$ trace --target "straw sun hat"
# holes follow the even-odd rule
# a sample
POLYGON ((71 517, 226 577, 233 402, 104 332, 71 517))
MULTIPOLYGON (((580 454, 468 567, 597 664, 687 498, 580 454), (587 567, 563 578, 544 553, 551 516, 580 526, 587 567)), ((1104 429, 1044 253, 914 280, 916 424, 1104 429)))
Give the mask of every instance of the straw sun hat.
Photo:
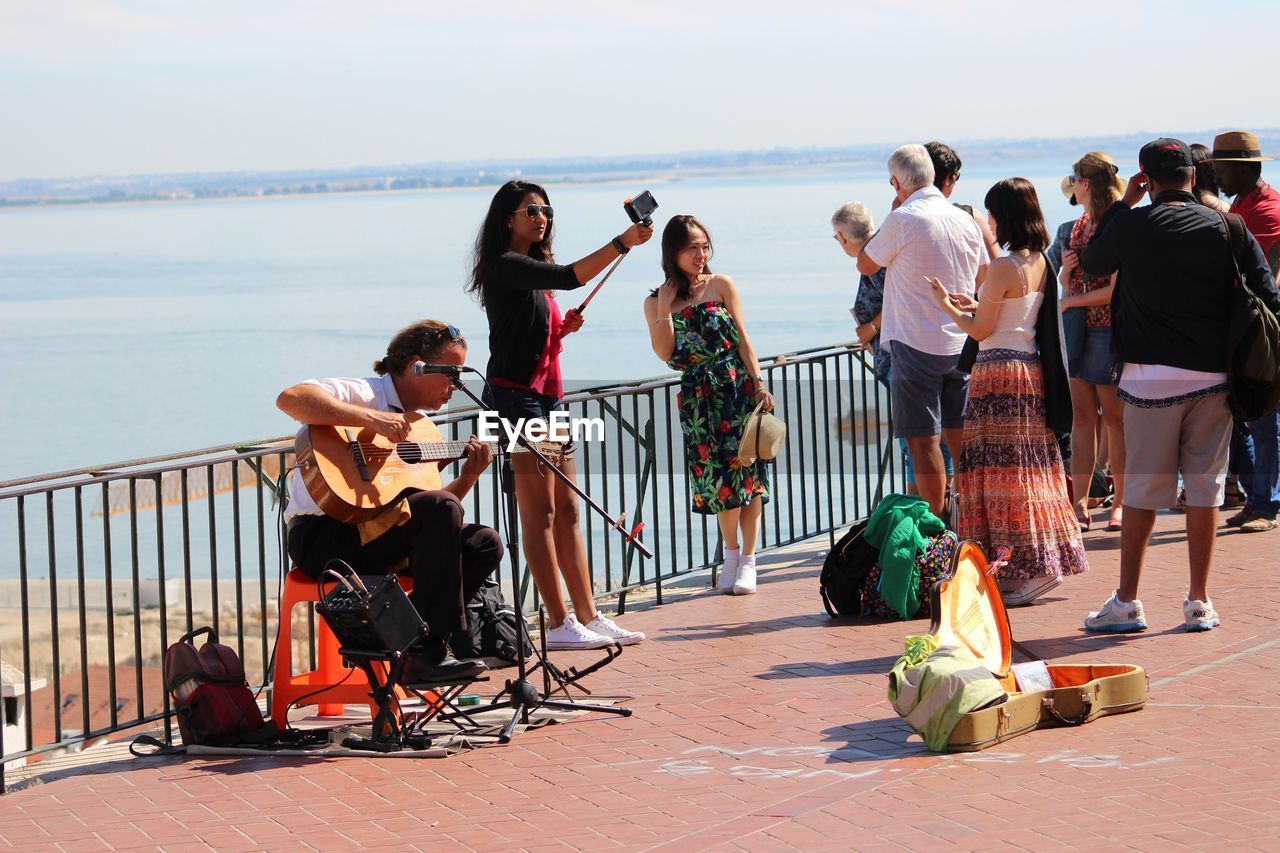
POLYGON ((1271 161, 1272 157, 1262 155, 1258 137, 1250 132, 1239 130, 1219 133, 1214 139, 1211 159, 1216 162, 1256 162, 1271 161))
POLYGON ((771 462, 781 452, 786 434, 786 423, 771 413, 764 411, 761 402, 749 417, 739 444, 738 459, 740 465, 751 465, 758 459, 771 462))
MULTIPOLYGON (((1119 176, 1119 167, 1109 156, 1102 152, 1091 152, 1085 157, 1091 156, 1106 163, 1112 175, 1112 183, 1116 188, 1119 195, 1123 195, 1127 184, 1127 180, 1119 176)), ((1072 175, 1068 175, 1061 180, 1060 187, 1061 192, 1071 205, 1076 205, 1077 201, 1073 190, 1072 175)))

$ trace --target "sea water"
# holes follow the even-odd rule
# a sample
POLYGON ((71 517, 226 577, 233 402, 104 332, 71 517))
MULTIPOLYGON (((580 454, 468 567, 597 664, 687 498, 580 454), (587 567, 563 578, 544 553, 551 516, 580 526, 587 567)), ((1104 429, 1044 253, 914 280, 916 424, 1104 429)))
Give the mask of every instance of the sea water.
MULTIPOLYGON (((482 370, 489 354, 484 312, 465 291, 473 240, 494 190, 490 189, 0 210, 0 468, 1 480, 291 435, 298 427, 273 405, 279 390, 306 377, 367 375, 395 331, 416 319, 432 317, 458 325, 470 342, 468 363, 482 370)), ((859 276, 832 236, 829 216, 844 201, 862 200, 881 222, 893 194, 882 163, 823 170, 686 176, 656 183, 551 185, 557 260, 570 263, 605 244, 628 225, 621 200, 647 187, 658 197, 658 230, 675 213, 694 213, 708 226, 714 242, 713 270, 730 274, 738 284, 752 341, 761 357, 853 340, 852 304, 859 276)), ((22 565, 33 580, 116 577, 117 594, 131 595, 130 578, 208 578, 216 556, 218 578, 242 577, 274 588, 279 562, 277 505, 268 489, 240 488, 216 496, 217 534, 211 538, 209 505, 146 507, 130 517, 127 494, 85 487, 79 512, 71 489, 0 506, 0 608, 12 606, 22 565), (233 516, 243 528, 243 541, 230 530, 233 516), (58 518, 50 537, 45 517, 58 518)), ((584 329, 566 340, 562 364, 568 382, 594 385, 671 373, 651 352, 641 301, 661 281, 659 237, 631 252, 589 308, 584 329)), ((880 486, 880 461, 869 447, 856 450, 858 470, 832 479, 810 459, 808 474, 780 467, 765 525, 771 542, 787 535, 789 518, 855 517, 880 486), (823 489, 840 490, 822 502, 823 489)), ((667 553, 667 564, 702 564, 705 522, 714 548, 714 521, 688 514, 682 482, 658 470, 648 485, 664 496, 645 537, 667 553)), ((980 206, 987 188, 1001 177, 1019 174, 1036 182, 1051 228, 1074 214, 1059 191, 1060 163, 966 164, 953 201, 980 206)), ((642 477, 626 459, 607 477, 583 457, 581 482, 613 513, 653 511, 634 505, 642 477)), ((597 578, 623 579, 627 559, 620 542, 591 516, 585 524, 597 578)), ((481 481, 473 519, 493 525, 491 483, 481 481)), ((585 288, 560 300, 567 309, 587 294, 585 288)), ((63 589, 61 607, 74 605, 72 589, 63 589)), ((679 426, 655 427, 679 441, 679 426)), ((835 394, 836 405, 860 405, 835 394)), ((100 607, 111 596, 94 592, 100 607)))
MULTIPOLYGON (((0 480, 289 434, 297 427, 273 405, 279 390, 309 376, 367 375, 395 331, 417 318, 438 318, 460 326, 470 343, 468 362, 483 370, 489 352, 483 311, 465 292, 472 245, 494 189, 358 194, 177 203, 0 209, 0 480)), ((643 297, 661 282, 659 231, 671 214, 694 213, 708 226, 714 241, 713 270, 731 274, 741 291, 748 330, 760 356, 853 339, 852 305, 858 274, 832 237, 829 216, 843 201, 862 200, 881 222, 893 194, 883 163, 826 170, 684 176, 672 182, 550 185, 557 260, 569 263, 597 249, 629 224, 621 208, 623 199, 648 187, 660 202, 655 239, 631 252, 587 311, 585 327, 566 341, 563 362, 566 380, 596 384, 669 373, 651 351, 641 309, 643 297)), ((1011 161, 966 165, 952 200, 980 207, 987 188, 998 178, 1020 174, 1036 182, 1050 227, 1077 215, 1057 189, 1067 163, 1011 161)), ((564 308, 578 303, 578 293, 562 298, 564 308)))

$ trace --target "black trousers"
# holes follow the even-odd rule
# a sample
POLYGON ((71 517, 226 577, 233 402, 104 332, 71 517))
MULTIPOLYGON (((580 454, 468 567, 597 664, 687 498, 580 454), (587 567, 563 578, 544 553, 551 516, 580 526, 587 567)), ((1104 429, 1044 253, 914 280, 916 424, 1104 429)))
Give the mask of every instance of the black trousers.
POLYGON ((445 490, 409 494, 411 518, 365 545, 361 545, 358 527, 324 516, 299 516, 291 522, 288 533, 288 551, 294 565, 313 578, 318 577, 325 564, 334 557, 348 562, 359 574, 384 574, 408 558, 414 589, 410 599, 434 636, 444 639, 452 632, 466 627, 465 604, 499 566, 505 551, 498 533, 491 528, 476 524, 463 524, 463 509, 457 497, 445 490))

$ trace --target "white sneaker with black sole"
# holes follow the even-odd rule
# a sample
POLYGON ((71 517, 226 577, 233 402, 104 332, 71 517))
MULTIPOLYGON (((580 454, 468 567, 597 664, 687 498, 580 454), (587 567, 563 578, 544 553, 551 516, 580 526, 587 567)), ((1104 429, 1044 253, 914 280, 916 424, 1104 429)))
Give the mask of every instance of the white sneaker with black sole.
POLYGON ((580 649, 585 650, 605 648, 613 644, 614 640, 588 629, 579 622, 573 614, 568 614, 560 626, 548 629, 546 635, 546 649, 551 650, 569 650, 580 649))
POLYGON ((585 625, 586 629, 616 642, 621 645, 632 645, 642 641, 647 637, 643 632, 631 631, 621 627, 601 613, 598 613, 595 619, 585 625))

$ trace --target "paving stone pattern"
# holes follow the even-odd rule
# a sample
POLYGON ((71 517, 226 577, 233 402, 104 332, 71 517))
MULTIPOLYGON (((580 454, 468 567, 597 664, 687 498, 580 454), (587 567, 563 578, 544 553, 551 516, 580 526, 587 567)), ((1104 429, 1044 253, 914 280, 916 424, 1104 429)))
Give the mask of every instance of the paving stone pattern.
MULTIPOLYGON (((1011 612, 1014 635, 1041 656, 1065 662, 1138 663, 1150 673, 1151 700, 1144 711, 1095 721, 1084 728, 1038 731, 977 754, 929 754, 887 705, 885 674, 900 653, 904 635, 925 632, 928 624, 833 621, 822 614, 815 584, 826 540, 766 556, 757 596, 725 597, 705 587, 671 591, 667 604, 628 611, 623 623, 651 635, 588 683, 598 694, 630 693, 634 717, 591 716, 521 734, 508 746, 479 749, 442 760, 139 759, 91 769, 0 797, 0 847, 28 850, 496 849, 759 850, 1002 848, 1280 849, 1280 780, 1275 742, 1280 730, 1279 534, 1221 534, 1210 588, 1225 625, 1202 635, 1180 630, 1187 559, 1180 515, 1161 514, 1142 589, 1150 629, 1142 635, 1088 637, 1079 628, 1084 613, 1102 603, 1117 579, 1119 533, 1087 533, 1092 570, 1055 591, 1045 603, 1011 612)), ((586 662, 586 653, 561 654, 561 664, 586 662)))

